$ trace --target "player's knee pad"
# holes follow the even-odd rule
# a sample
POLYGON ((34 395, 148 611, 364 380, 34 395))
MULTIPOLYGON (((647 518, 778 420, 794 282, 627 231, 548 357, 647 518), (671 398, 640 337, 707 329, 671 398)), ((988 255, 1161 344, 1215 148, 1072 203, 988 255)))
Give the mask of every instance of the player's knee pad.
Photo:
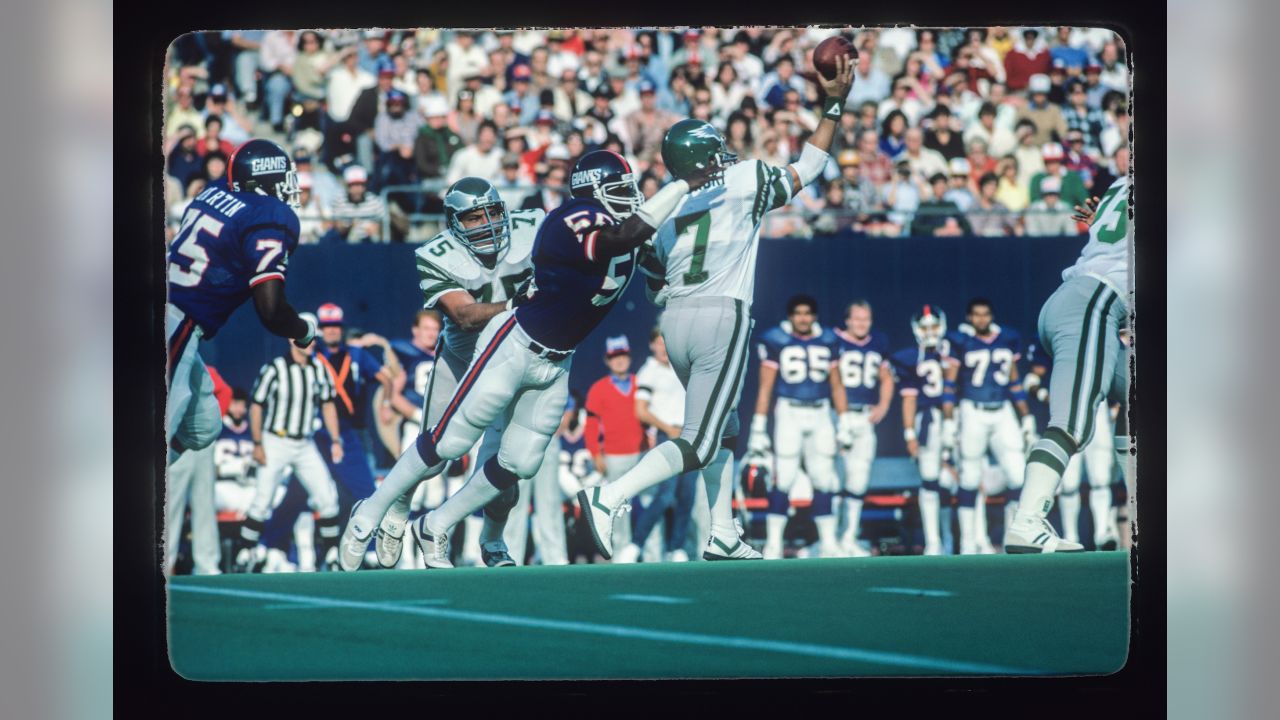
POLYGON ((815 491, 834 493, 839 490, 839 479, 834 466, 834 460, 831 456, 820 455, 812 458, 806 458, 805 465, 815 491))
POLYGON ((511 511, 518 503, 520 494, 518 484, 512 484, 503 489, 498 496, 485 505, 483 509, 485 515, 494 520, 505 521, 511 511))
POLYGON ((790 502, 788 493, 780 489, 776 488, 767 492, 768 506, 767 513, 773 515, 787 515, 790 507, 790 502))
POLYGON ((967 457, 963 458, 960 465, 959 482, 959 486, 962 490, 977 491, 981 485, 982 475, 983 469, 981 456, 973 458, 967 457))
POLYGON ((831 492, 815 489, 812 500, 811 508, 812 516, 817 517, 830 516, 833 512, 833 495, 831 492))
POLYGON ((856 496, 864 495, 869 484, 870 464, 865 458, 855 457, 851 452, 846 458, 845 464, 846 470, 845 484, 844 489, 849 493, 856 496))
POLYGON ((1020 451, 1004 451, 1000 458, 1000 468, 1003 473, 1007 489, 1018 489, 1022 488, 1025 471, 1025 459, 1020 451))
POLYGON ((971 508, 976 507, 976 502, 978 493, 976 489, 966 488, 962 485, 956 494, 958 501, 958 505, 961 507, 971 508))
POLYGON ((482 467, 484 477, 493 486, 503 492, 517 486, 520 478, 515 470, 508 467, 501 460, 499 456, 495 456, 488 459, 482 467))
POLYGON ((800 459, 798 455, 792 456, 785 456, 779 455, 775 457, 775 488, 780 491, 785 493, 789 492, 799 471, 800 463, 800 459))
POLYGON ((519 478, 530 478, 536 474, 546 454, 546 448, 551 439, 550 436, 516 424, 512 424, 506 428, 496 457, 500 464, 511 471, 519 478))

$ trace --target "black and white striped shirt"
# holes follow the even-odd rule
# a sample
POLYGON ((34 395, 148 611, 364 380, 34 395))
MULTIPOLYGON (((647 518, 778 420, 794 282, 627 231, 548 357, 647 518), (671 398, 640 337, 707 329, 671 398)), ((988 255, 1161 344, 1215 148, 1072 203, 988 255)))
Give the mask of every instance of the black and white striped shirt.
POLYGON ((321 403, 333 400, 335 391, 328 374, 314 354, 306 364, 294 362, 291 353, 274 359, 263 366, 256 381, 252 396, 253 402, 265 406, 263 433, 296 439, 308 439, 319 426, 317 415, 321 403))

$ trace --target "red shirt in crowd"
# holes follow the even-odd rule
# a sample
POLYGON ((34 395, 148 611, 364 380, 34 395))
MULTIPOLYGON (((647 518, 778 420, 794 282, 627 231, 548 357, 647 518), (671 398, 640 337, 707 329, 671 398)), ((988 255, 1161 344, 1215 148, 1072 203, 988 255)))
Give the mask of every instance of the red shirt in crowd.
POLYGON ((1016 47, 1005 56, 1004 62, 1006 71, 1006 87, 1011 92, 1021 91, 1027 87, 1030 77, 1035 74, 1049 74, 1051 70, 1051 56, 1047 48, 1035 48, 1041 50, 1035 54, 1035 49, 1031 50, 1016 47))
POLYGON ((601 438, 603 434, 603 453, 607 455, 630 455, 639 453, 646 449, 647 440, 640 422, 636 417, 635 404, 636 383, 634 374, 628 374, 626 383, 628 392, 622 392, 612 375, 607 375, 592 385, 586 396, 585 405, 588 415, 585 427, 585 440, 588 451, 594 456, 601 454, 601 438))

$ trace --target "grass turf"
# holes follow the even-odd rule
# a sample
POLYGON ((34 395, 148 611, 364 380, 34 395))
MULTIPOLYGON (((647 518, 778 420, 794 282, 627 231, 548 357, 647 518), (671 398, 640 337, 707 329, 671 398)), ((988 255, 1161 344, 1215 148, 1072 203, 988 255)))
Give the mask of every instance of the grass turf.
POLYGON ((205 680, 480 679, 572 679, 1106 674, 1122 668, 1127 657, 1129 620, 1129 555, 1123 551, 1066 555, 902 557, 744 562, 577 566, 198 577, 177 577, 169 583, 170 662, 183 677, 205 680))

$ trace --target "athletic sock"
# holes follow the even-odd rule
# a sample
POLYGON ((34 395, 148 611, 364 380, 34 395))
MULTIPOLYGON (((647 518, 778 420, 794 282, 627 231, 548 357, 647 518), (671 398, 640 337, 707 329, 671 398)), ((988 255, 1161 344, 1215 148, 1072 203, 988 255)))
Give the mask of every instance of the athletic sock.
POLYGON ((411 505, 413 496, 416 489, 416 485, 399 496, 394 500, 384 515, 383 523, 388 521, 402 527, 407 523, 411 510, 411 505))
POLYGON ((1022 522, 1032 519, 1041 519, 1046 517, 1053 504, 1054 494, 1061 479, 1061 473, 1045 463, 1032 460, 1026 464, 1026 475, 1020 497, 1019 509, 1014 522, 1022 522))
POLYGON ((1090 491, 1089 503, 1094 526, 1094 534, 1095 544, 1103 542, 1112 530, 1112 494, 1109 486, 1099 488, 1091 486, 1090 491))
POLYGON ((987 514, 987 505, 986 496, 984 492, 980 490, 976 493, 974 508, 974 533, 975 541, 980 543, 984 540, 989 541, 989 536, 987 514))
POLYGON ((1002 493, 1005 501, 1004 512, 1004 525, 1007 529, 1016 519, 1019 506, 1019 490, 1008 488, 1002 493))
POLYGON ((426 526, 431 533, 450 532, 454 526, 476 510, 481 508, 499 496, 503 490, 515 484, 518 480, 514 473, 500 465, 496 456, 475 471, 465 484, 439 508, 430 514, 426 526))
POLYGON ((845 499, 846 523, 844 538, 850 542, 856 542, 860 531, 860 521, 864 500, 862 496, 856 496, 850 493, 845 499))
POLYGON ((446 463, 438 458, 428 434, 423 433, 414 445, 405 450, 382 482, 371 496, 365 500, 352 518, 350 524, 357 537, 365 536, 373 531, 393 504, 404 494, 411 493, 419 482, 438 475, 444 468, 446 463), (424 453, 436 462, 429 465, 424 458, 424 453))
POLYGON ((733 496, 733 454, 728 448, 720 448, 709 465, 701 470, 700 474, 705 484, 709 505, 712 534, 723 539, 737 539, 738 535, 733 520, 732 502, 733 496))
POLYGON ((837 519, 832 513, 814 517, 813 520, 817 530, 819 538, 820 547, 824 549, 836 546, 836 523, 837 519))
POLYGON ((339 518, 335 515, 327 518, 317 518, 315 523, 317 540, 316 541, 316 557, 317 566, 326 559, 329 549, 337 546, 339 537, 339 518))
POLYGON ((600 498, 602 503, 611 508, 615 507, 625 499, 635 497, 650 487, 679 474, 683 471, 684 460, 678 446, 673 441, 665 441, 645 454, 631 469, 615 480, 602 486, 600 490, 600 498))
POLYGON ((976 547, 976 534, 975 530, 976 514, 975 509, 978 491, 961 487, 957 493, 958 501, 958 521, 960 532, 960 542, 961 552, 976 547))
POLYGON ((788 519, 786 515, 771 514, 766 515, 766 544, 770 546, 781 548, 783 545, 783 538, 784 532, 788 519))
POLYGON ((924 533, 926 544, 940 547, 941 543, 939 524, 939 512, 940 504, 937 480, 925 480, 922 484, 922 488, 919 494, 918 499, 922 528, 924 533))
MULTIPOLYGON (((1059 497, 1058 502, 1063 528, 1063 539, 1072 542, 1078 542, 1078 523, 1081 504, 1079 491, 1068 493, 1062 493, 1059 497)), ((1093 505, 1093 497, 1094 493, 1090 493, 1090 499, 1091 509, 1093 505)), ((1095 510, 1095 529, 1097 515, 1095 510)), ((1095 531, 1095 538, 1098 536, 1095 531)))

